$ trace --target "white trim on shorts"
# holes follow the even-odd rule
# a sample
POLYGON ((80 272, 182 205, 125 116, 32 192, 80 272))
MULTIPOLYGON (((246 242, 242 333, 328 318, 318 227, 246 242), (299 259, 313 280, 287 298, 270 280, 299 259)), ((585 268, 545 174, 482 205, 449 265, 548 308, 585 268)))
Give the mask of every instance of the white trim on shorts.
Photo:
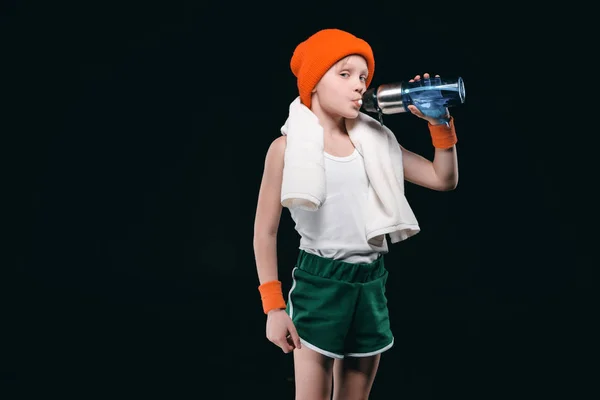
POLYGON ((392 342, 381 349, 366 353, 347 353, 346 356, 351 357, 367 357, 382 353, 383 352, 389 349, 393 346, 394 342, 394 339, 392 339, 392 342))
POLYGON ((293 320, 293 305, 291 297, 294 290, 296 286, 297 282, 295 277, 294 274, 298 267, 294 267, 292 271, 292 277, 293 283, 291 288, 288 293, 289 314, 291 320, 292 318, 293 320))
POLYGON ((339 359, 343 359, 344 355, 333 353, 326 350, 320 348, 308 342, 301 338, 300 339, 300 340, 303 346, 305 346, 310 349, 323 355, 333 358, 339 359))

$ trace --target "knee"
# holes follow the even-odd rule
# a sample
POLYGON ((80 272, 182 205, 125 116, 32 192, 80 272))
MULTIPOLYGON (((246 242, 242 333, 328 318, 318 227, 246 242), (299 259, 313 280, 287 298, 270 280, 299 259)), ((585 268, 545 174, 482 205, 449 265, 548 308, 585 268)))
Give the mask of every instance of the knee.
POLYGON ((331 400, 331 391, 329 391, 325 390, 317 390, 319 391, 311 390, 296 390, 295 400, 331 400))

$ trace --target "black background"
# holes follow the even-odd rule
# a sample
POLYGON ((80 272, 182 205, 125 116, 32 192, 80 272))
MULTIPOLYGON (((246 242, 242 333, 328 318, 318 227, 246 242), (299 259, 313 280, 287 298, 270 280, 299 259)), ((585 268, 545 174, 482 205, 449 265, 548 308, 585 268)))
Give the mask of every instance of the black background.
MULTIPOLYGON (((423 72, 464 77, 467 103, 451 110, 457 127, 460 181, 456 191, 441 193, 407 184, 406 193, 423 230, 414 238, 391 247, 386 263, 390 272, 388 292, 396 345, 383 356, 372 399, 481 399, 586 398, 590 379, 588 339, 591 322, 591 260, 581 251, 583 238, 571 202, 575 196, 574 164, 567 159, 577 147, 546 123, 555 116, 540 102, 522 101, 534 91, 515 91, 515 82, 545 82, 556 55, 555 30, 530 27, 532 15, 499 6, 472 7, 331 3, 278 5, 184 2, 127 2, 30 3, 3 2, 2 19, 6 172, 7 223, 12 222, 6 254, 14 254, 2 292, 5 299, 1 366, 2 399, 73 395, 77 398, 120 398, 293 399, 293 360, 266 340, 252 245, 254 213, 266 150, 285 120, 297 88, 288 64, 295 45, 317 30, 332 27, 348 30, 371 43, 377 60, 373 85, 410 78, 423 72)), ((424 121, 405 113, 384 119, 405 147, 431 158, 433 151, 424 121)), ((279 238, 280 276, 287 291, 299 239, 284 209, 279 238)))

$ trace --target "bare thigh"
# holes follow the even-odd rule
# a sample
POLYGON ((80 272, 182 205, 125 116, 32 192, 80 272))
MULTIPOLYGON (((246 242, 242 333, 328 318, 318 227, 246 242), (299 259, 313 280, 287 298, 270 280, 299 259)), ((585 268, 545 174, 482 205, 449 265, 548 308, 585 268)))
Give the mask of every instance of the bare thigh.
POLYGON ((304 346, 302 348, 294 350, 294 363, 296 400, 330 400, 331 396, 333 373, 333 359, 323 355, 304 346))
POLYGON ((361 400, 368 399, 378 368, 381 354, 368 357, 348 357, 342 360, 335 360, 334 369, 334 391, 333 400, 361 400))

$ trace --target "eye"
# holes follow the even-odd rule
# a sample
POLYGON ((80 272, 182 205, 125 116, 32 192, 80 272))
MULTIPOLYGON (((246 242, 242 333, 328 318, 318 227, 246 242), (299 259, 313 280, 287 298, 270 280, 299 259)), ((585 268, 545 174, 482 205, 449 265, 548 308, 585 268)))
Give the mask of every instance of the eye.
POLYGON ((364 75, 359 78, 364 82, 366 82, 367 78, 367 76, 364 76, 364 75))
POLYGON ((345 72, 344 72, 340 74, 340 76, 347 77, 349 76, 349 73, 345 72))

